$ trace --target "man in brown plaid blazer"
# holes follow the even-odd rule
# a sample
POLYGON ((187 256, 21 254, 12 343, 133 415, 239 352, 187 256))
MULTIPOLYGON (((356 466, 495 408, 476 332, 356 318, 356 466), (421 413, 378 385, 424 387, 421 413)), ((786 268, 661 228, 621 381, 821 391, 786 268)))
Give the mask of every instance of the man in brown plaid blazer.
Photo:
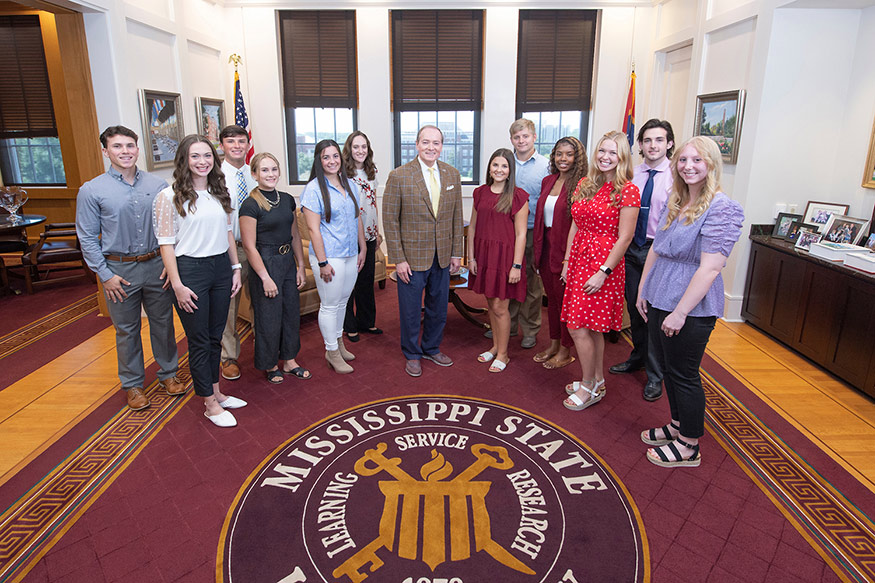
POLYGON ((455 168, 438 160, 442 149, 443 136, 438 127, 426 125, 419 129, 416 140, 417 158, 391 171, 383 195, 383 224, 390 260, 396 264, 401 332, 401 349, 407 360, 405 371, 416 378, 422 374, 420 360, 424 358, 442 366, 451 366, 453 361, 439 350, 446 321, 450 274, 458 271, 461 263, 463 236, 462 207, 460 174, 455 168), (420 341, 420 326, 423 291, 425 310, 420 341))

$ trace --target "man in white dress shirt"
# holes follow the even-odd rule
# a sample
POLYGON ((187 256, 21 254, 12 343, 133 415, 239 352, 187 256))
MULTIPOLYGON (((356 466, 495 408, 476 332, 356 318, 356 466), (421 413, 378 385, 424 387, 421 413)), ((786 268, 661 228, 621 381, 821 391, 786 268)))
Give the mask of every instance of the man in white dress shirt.
POLYGON ((222 376, 229 380, 239 379, 241 375, 238 362, 240 351, 240 340, 236 330, 236 325, 241 296, 249 290, 247 284, 249 268, 245 251, 241 241, 238 213, 240 205, 257 185, 245 160, 250 148, 250 143, 247 131, 242 127, 230 124, 221 130, 220 141, 225 155, 221 168, 224 174, 233 209, 232 222, 234 236, 237 243, 237 253, 239 262, 242 266, 242 290, 232 298, 225 329, 222 338, 222 351, 221 360, 222 376))

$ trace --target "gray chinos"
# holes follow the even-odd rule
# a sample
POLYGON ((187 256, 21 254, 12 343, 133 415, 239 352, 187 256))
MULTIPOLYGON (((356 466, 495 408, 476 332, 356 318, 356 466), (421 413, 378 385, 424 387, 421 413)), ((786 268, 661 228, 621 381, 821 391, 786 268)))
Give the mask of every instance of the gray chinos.
POLYGON ((107 301, 107 306, 116 331, 118 374, 123 388, 143 387, 145 380, 144 357, 141 335, 141 305, 148 319, 151 345, 154 358, 159 367, 157 378, 162 381, 175 376, 178 368, 178 356, 173 319, 173 290, 162 288, 164 281, 160 279, 163 263, 160 255, 144 262, 123 262, 107 260, 107 264, 113 273, 120 276, 132 285, 123 286, 128 297, 122 302, 107 301))

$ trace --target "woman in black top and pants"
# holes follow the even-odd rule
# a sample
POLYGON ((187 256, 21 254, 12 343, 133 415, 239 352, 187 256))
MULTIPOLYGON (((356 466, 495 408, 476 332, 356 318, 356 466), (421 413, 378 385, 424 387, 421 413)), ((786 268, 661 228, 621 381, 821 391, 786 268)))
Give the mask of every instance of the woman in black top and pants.
POLYGON ((250 293, 255 323, 254 365, 257 369, 266 371, 267 379, 273 383, 282 383, 284 374, 290 374, 302 379, 310 379, 311 373, 295 361, 300 348, 299 327, 300 323, 299 290, 305 283, 302 243, 295 219, 295 201, 291 195, 275 190, 280 175, 278 161, 271 153, 259 153, 252 159, 250 169, 258 185, 241 205, 239 211, 241 235, 252 273, 249 278, 250 293), (278 361, 285 361, 281 370, 278 361))

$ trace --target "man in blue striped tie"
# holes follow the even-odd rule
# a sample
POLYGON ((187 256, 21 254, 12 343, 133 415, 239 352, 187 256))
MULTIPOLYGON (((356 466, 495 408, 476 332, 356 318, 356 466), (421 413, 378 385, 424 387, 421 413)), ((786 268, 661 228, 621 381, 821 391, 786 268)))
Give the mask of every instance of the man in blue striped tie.
POLYGON ((672 175, 670 169, 670 159, 674 144, 672 125, 666 120, 650 119, 641 128, 638 134, 639 153, 643 156, 644 162, 635 168, 633 182, 641 191, 641 205, 634 237, 625 254, 626 275, 625 286, 625 295, 630 321, 633 349, 628 360, 610 367, 609 372, 616 374, 627 373, 642 369, 646 369, 647 379, 643 391, 643 399, 653 402, 661 397, 663 375, 655 356, 649 351, 647 324, 634 307, 643 268, 657 229, 660 215, 667 202, 672 186, 672 175))
POLYGON ((221 360, 222 376, 229 380, 237 380, 241 375, 238 360, 240 352, 240 341, 236 329, 237 315, 241 297, 245 292, 248 298, 248 287, 247 283, 249 268, 245 251, 241 241, 238 214, 240 205, 257 185, 245 160, 250 147, 249 135, 245 129, 237 125, 229 125, 222 129, 219 137, 224 153, 224 158, 221 168, 225 175, 226 185, 230 195, 233 209, 232 222, 234 236, 237 243, 237 255, 241 266, 242 285, 241 292, 232 297, 225 329, 222 338, 222 351, 221 360))

